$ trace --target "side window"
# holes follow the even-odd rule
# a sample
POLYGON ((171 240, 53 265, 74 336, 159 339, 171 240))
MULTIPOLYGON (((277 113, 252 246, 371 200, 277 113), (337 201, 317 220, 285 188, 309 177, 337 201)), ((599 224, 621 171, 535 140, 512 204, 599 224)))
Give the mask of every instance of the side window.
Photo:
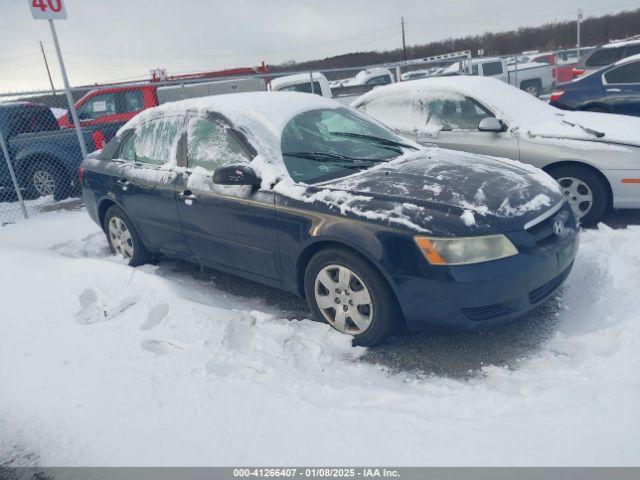
POLYGON ((640 83, 640 61, 625 64, 608 72, 604 75, 605 79, 608 84, 617 84, 640 83))
POLYGON ((119 157, 124 160, 134 162, 136 161, 136 157, 134 145, 136 134, 134 132, 125 139, 120 148, 120 153, 119 157))
POLYGON ((209 171, 213 171, 220 166, 231 163, 244 163, 252 160, 241 144, 228 130, 223 124, 201 117, 191 118, 189 122, 187 149, 188 168, 201 167, 209 171))
POLYGON ((418 126, 413 123, 411 117, 411 95, 385 95, 371 100, 359 107, 360 110, 375 118, 390 127, 395 129, 408 131, 418 126))
POLYGON ((120 93, 121 97, 121 102, 120 113, 135 112, 140 111, 144 109, 144 104, 143 95, 140 90, 131 90, 120 93))
POLYGON ((585 65, 589 67, 596 67, 609 65, 621 59, 625 47, 617 47, 615 48, 603 48, 594 52, 590 57, 586 60, 585 65))
POLYGON ((446 93, 439 96, 433 96, 426 98, 422 101, 423 105, 424 125, 428 127, 440 127, 444 130, 477 130, 479 122, 485 118, 494 116, 491 112, 487 110, 474 100, 470 98, 459 95, 446 93))
POLYGON ((137 127, 135 131, 125 140, 120 149, 120 157, 125 160, 154 165, 163 165, 167 163, 172 164, 176 163, 177 152, 183 121, 182 117, 174 116, 153 120, 137 127))
POLYGON ((490 62, 483 64, 483 70, 484 76, 491 76, 498 75, 503 73, 503 69, 502 64, 501 62, 490 62))
POLYGON ((106 94, 102 94, 96 95, 83 104, 78 110, 78 115, 80 120, 91 120, 106 116, 116 114, 116 108, 115 93, 108 93, 106 94))
POLYGON ((479 75, 479 65, 477 64, 473 64, 472 67, 472 75, 477 76, 479 75))
POLYGON ((629 45, 625 53, 625 57, 634 56, 632 55, 640 54, 640 44, 637 44, 633 45, 629 45))
POLYGON ((389 75, 382 75, 371 78, 364 83, 367 85, 385 85, 391 83, 391 79, 390 79, 389 75))

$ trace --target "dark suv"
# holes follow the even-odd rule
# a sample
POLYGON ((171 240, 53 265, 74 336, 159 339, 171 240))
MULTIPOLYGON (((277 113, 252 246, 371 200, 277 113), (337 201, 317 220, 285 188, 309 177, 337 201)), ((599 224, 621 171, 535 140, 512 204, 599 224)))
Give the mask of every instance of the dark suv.
POLYGON ((599 47, 582 57, 574 67, 574 76, 576 77, 612 64, 617 62, 625 58, 635 55, 640 54, 640 39, 627 41, 611 43, 599 47))

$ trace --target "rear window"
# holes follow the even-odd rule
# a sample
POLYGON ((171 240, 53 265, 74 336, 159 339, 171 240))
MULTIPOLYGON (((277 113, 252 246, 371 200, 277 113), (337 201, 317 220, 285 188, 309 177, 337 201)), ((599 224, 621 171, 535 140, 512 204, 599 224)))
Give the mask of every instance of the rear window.
POLYGON ((12 115, 10 136, 28 133, 57 130, 59 128, 56 120, 52 113, 45 108, 29 107, 23 109, 19 109, 12 115))
POLYGON ((617 84, 640 83, 640 61, 626 64, 611 70, 605 74, 605 79, 608 84, 617 84))
POLYGON ((314 93, 318 95, 322 96, 322 90, 319 82, 314 80, 313 85, 313 92, 311 92, 311 82, 307 82, 295 84, 283 87, 277 90, 282 91, 292 91, 306 93, 314 93))
POLYGON ((606 66, 616 62, 621 59, 624 51, 624 47, 618 47, 614 48, 604 48, 597 50, 586 60, 585 65, 589 67, 595 67, 606 66))
POLYGON ((483 66, 483 72, 485 76, 491 76, 498 75, 503 73, 503 69, 502 64, 501 62, 491 62, 489 63, 485 63, 483 66))

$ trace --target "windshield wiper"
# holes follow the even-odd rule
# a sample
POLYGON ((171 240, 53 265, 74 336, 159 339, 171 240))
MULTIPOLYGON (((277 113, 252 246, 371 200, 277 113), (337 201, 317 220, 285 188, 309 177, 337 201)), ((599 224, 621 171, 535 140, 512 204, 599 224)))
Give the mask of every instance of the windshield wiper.
POLYGON ((383 163, 388 161, 383 159, 349 157, 345 155, 326 152, 283 152, 282 156, 290 156, 315 161, 327 163, 338 161, 347 162, 347 165, 341 165, 341 167, 349 169, 360 169, 368 167, 372 163, 383 163), (368 162, 366 163, 357 163, 359 162, 368 162))
POLYGON ((328 132, 332 135, 353 138, 357 138, 370 140, 383 145, 399 147, 407 148, 415 150, 420 150, 417 147, 407 144, 393 140, 375 136, 371 135, 360 134, 348 132, 328 132))
POLYGON ((562 122, 569 125, 574 127, 578 127, 582 129, 586 132, 593 135, 598 138, 601 138, 605 136, 605 133, 600 131, 595 130, 587 127, 581 126, 583 125, 573 123, 563 119, 562 122))

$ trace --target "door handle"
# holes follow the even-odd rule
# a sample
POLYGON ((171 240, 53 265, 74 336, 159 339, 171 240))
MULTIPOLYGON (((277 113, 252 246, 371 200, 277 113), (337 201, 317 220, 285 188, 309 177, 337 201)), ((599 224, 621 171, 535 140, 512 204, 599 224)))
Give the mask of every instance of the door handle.
POLYGON ((179 193, 179 195, 184 201, 186 205, 192 205, 193 201, 197 200, 197 196, 193 194, 190 190, 186 190, 184 191, 179 193))
POLYGON ((622 91, 621 89, 617 88, 607 88, 606 90, 607 92, 618 93, 622 91))
POLYGON ((120 185, 122 190, 125 191, 127 190, 130 183, 127 179, 119 179, 115 182, 120 185))

